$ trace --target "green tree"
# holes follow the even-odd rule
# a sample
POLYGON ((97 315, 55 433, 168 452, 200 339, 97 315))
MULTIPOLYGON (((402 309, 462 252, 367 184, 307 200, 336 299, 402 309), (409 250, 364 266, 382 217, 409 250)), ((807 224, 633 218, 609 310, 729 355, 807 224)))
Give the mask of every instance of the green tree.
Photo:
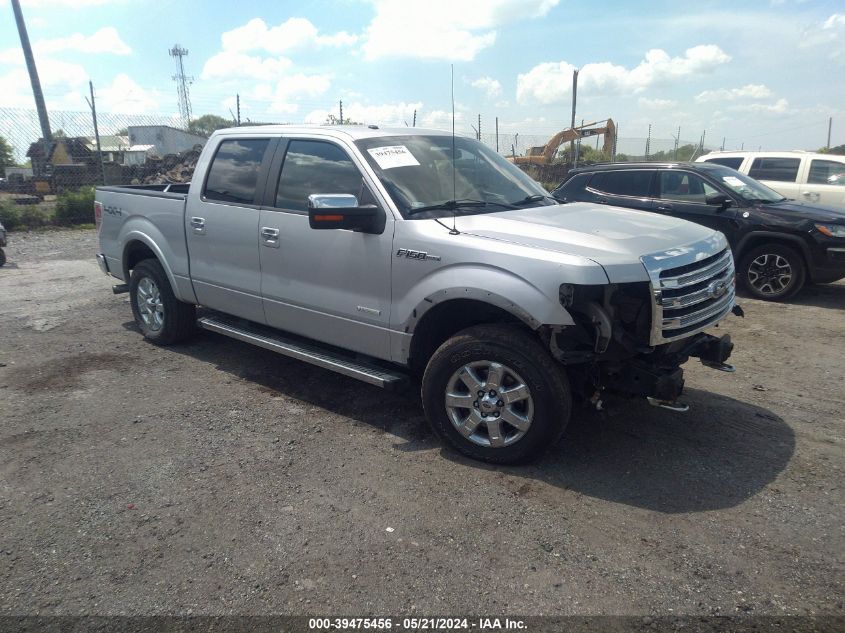
POLYGON ((234 121, 212 114, 206 114, 190 121, 188 127, 189 132, 202 136, 208 137, 215 131, 220 129, 232 127, 236 125, 234 121))
POLYGON ((845 155, 845 143, 840 145, 829 148, 821 148, 818 150, 820 154, 821 153, 840 155, 845 155))
POLYGON ((332 114, 328 114, 326 119, 323 125, 363 125, 362 123, 354 121, 347 117, 341 121, 339 117, 336 117, 332 114))
POLYGON ((0 136, 0 175, 5 176, 5 168, 11 166, 15 165, 14 155, 12 146, 4 137, 0 136))

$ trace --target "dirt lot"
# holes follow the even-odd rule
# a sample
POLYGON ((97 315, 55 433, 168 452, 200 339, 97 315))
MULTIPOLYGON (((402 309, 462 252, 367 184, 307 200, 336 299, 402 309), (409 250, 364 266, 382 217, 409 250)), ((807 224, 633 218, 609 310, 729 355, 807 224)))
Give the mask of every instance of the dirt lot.
POLYGON ((747 319, 729 319, 738 371, 730 376, 690 363, 687 374, 689 414, 679 416, 636 401, 598 413, 579 409, 562 442, 539 464, 521 468, 495 468, 473 463, 442 449, 426 429, 417 398, 392 394, 207 332, 188 345, 162 350, 144 342, 133 325, 126 295, 114 296, 93 260, 97 238, 91 230, 10 235, 9 262, 0 277, 0 614, 310 613, 341 614, 824 614, 843 615, 843 447, 845 443, 845 284, 810 288, 788 306, 743 300, 747 319))

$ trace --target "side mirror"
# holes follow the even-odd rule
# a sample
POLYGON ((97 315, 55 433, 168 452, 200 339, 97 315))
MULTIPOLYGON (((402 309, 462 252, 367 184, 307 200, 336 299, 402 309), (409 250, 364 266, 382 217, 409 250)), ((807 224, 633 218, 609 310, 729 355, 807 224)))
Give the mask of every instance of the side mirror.
POLYGON ((312 229, 345 229, 369 233, 382 233, 385 225, 385 216, 382 210, 375 205, 368 205, 360 206, 356 196, 348 194, 313 194, 308 196, 308 208, 309 224, 312 229))
POLYGON ((706 196, 706 204, 714 206, 719 206, 722 210, 726 209, 731 206, 733 202, 731 198, 725 194, 721 193, 717 193, 706 196))

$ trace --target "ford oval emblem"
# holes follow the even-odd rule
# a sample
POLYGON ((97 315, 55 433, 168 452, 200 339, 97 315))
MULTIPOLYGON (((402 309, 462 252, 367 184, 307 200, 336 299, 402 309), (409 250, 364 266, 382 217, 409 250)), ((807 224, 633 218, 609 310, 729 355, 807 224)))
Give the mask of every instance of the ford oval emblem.
POLYGON ((723 280, 716 280, 708 285, 708 289, 707 287, 709 297, 716 299, 724 295, 727 290, 727 283, 723 280))

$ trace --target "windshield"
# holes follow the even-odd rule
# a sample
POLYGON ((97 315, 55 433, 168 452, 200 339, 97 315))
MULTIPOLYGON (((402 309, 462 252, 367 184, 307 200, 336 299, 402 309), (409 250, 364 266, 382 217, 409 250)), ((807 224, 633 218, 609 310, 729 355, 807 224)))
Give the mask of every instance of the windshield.
POLYGON ((508 209, 557 204, 541 186, 518 168, 478 141, 456 136, 453 162, 453 137, 444 135, 376 137, 358 140, 356 144, 378 176, 404 218, 425 218, 504 211, 508 209))
POLYGON ((704 169, 716 180, 735 194, 745 200, 751 202, 762 202, 766 203, 783 201, 785 197, 770 188, 755 180, 733 169, 721 165, 704 163, 699 165, 704 169))

